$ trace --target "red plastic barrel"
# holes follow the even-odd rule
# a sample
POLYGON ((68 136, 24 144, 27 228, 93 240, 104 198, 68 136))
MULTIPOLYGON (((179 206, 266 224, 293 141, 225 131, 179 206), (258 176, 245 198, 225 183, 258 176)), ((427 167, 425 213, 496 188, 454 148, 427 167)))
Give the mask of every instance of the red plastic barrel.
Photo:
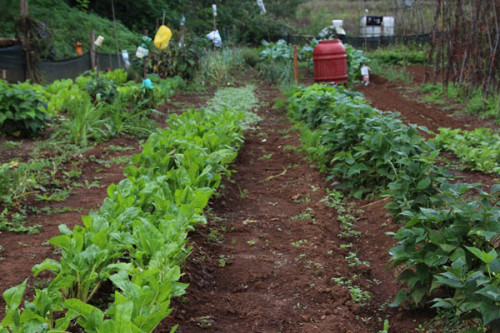
POLYGON ((315 82, 324 82, 347 83, 347 58, 345 48, 341 42, 337 39, 334 40, 330 40, 320 41, 318 45, 315 48, 313 53, 314 73, 315 82))

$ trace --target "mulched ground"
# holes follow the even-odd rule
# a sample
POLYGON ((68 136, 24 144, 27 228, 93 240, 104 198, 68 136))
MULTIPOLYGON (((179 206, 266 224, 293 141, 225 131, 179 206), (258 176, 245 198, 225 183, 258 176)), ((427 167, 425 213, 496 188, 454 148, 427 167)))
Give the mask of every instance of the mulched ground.
MULTIPOLYGON (((383 208, 385 201, 350 201, 359 212, 355 229, 362 233, 355 239, 340 239, 338 213, 320 201, 327 196, 328 181, 298 151, 298 134, 292 129, 285 115, 272 108, 273 100, 281 94, 276 89, 261 85, 256 92, 262 104, 258 111, 264 118, 257 130, 247 132, 244 145, 233 167, 236 172, 231 179, 224 182, 219 195, 212 200, 208 211, 209 225, 198 227, 190 236, 193 251, 185 265, 182 281, 190 283, 186 295, 173 301, 174 313, 157 328, 156 332, 167 332, 176 324, 179 332, 377 332, 382 329, 384 320, 388 318, 391 332, 413 332, 418 326, 427 324, 436 314, 428 310, 398 310, 387 307, 400 287, 394 283, 394 272, 386 270, 387 251, 395 242, 384 232, 396 230, 383 208), (353 284, 370 293, 371 299, 364 307, 353 301, 347 285, 340 285, 331 278, 352 279, 353 284), (366 263, 350 267, 345 258, 351 252, 366 263), (351 243, 353 247, 345 248, 340 245, 351 243)), ((0 254, 0 292, 29 278, 31 267, 45 258, 54 256, 52 247, 41 244, 59 233, 56 226, 62 222, 71 226, 80 223, 80 217, 91 209, 96 209, 106 196, 106 187, 123 179, 122 165, 96 173, 98 166, 88 161, 83 170, 82 180, 100 176, 100 188, 77 190, 67 201, 53 205, 79 207, 83 211, 47 216, 29 216, 30 220, 43 225, 42 233, 35 235, 20 235, 0 232, 0 243, 5 249, 0 254)), ((360 88, 376 108, 401 112, 405 120, 436 130, 439 126, 460 127, 462 123, 477 125, 466 118, 456 118, 439 109, 434 110, 403 96, 397 87, 381 78, 372 78, 372 84, 360 88)), ((214 93, 213 89, 203 93, 184 93, 176 96, 160 110, 172 112, 180 111, 192 105, 199 107, 214 93)), ((490 184, 498 181, 492 177, 478 173, 461 171, 467 179, 479 179, 490 184)), ((124 144, 122 138, 115 141, 99 146, 86 154, 105 155, 104 146, 124 144)), ((46 275, 36 280, 30 278, 30 285, 43 285, 46 275)))

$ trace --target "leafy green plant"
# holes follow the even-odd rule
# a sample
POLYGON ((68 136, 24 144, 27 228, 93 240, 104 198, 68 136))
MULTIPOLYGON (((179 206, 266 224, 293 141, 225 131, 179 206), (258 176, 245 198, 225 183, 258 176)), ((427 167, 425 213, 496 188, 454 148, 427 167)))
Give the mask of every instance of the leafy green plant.
POLYGON ((76 225, 72 231, 65 225, 60 225, 60 235, 52 238, 49 242, 61 251, 61 260, 48 259, 32 269, 35 277, 44 271, 51 271, 55 276, 46 289, 36 291, 37 295, 34 301, 25 303, 24 310, 19 306, 26 288, 26 283, 9 289, 5 292, 6 314, 0 325, 0 330, 24 331, 28 328, 46 328, 63 331, 71 324, 79 329, 92 332, 113 331, 152 332, 162 319, 171 312, 170 298, 182 295, 187 286, 179 281, 181 275, 179 266, 190 252, 187 242, 187 233, 196 224, 206 222, 203 211, 215 189, 220 185, 222 175, 231 176, 226 166, 233 161, 242 142, 241 121, 244 115, 235 109, 213 108, 199 111, 191 110, 181 115, 171 114, 167 125, 168 129, 152 133, 143 148, 142 152, 134 156, 134 164, 128 166, 125 171, 126 178, 116 185, 108 186, 108 195, 100 209, 82 218, 83 226, 76 225), (105 310, 89 304, 105 281, 114 285, 114 302, 101 305, 105 310))
POLYGON ((420 64, 424 64, 428 61, 428 56, 425 47, 414 45, 406 45, 400 44, 398 45, 392 46, 384 48, 377 48, 376 50, 368 52, 368 56, 373 59, 375 59, 382 63, 392 65, 396 65, 403 66, 401 65, 420 64))
POLYGON ((251 67, 255 67, 257 64, 259 60, 259 55, 255 49, 245 49, 242 55, 244 60, 247 65, 251 67))
POLYGON ((88 93, 92 99, 94 103, 102 102, 112 104, 117 94, 117 89, 116 85, 114 81, 105 77, 106 76, 102 76, 93 78, 86 83, 85 89, 88 93))
POLYGON ((6 134, 14 136, 34 136, 44 129, 48 118, 45 112, 46 104, 41 99, 38 93, 34 91, 26 89, 19 89, 15 85, 9 84, 4 81, 0 80, 0 131, 6 134))
POLYGON ((401 290, 392 306, 408 299, 417 305, 431 298, 435 307, 453 310, 458 317, 480 317, 484 326, 500 317, 498 302, 500 294, 500 262, 496 250, 500 228, 500 211, 498 197, 500 185, 493 186, 490 193, 479 190, 471 200, 463 201, 463 194, 479 185, 456 184, 448 186, 444 193, 450 200, 443 208, 423 208, 417 213, 406 212, 411 219, 393 235, 399 243, 390 250, 392 267, 399 267, 398 281, 408 282, 408 290, 401 290), (433 294, 440 296, 432 299, 433 294))
POLYGON ((356 49, 352 46, 348 44, 344 44, 346 52, 347 57, 348 69, 348 74, 349 84, 353 84, 357 82, 362 79, 361 70, 362 65, 369 65, 371 61, 368 57, 365 56, 363 50, 356 49))
POLYGON ((234 81, 233 77, 237 73, 244 67, 243 48, 236 48, 232 49, 228 48, 223 48, 222 50, 216 51, 208 51, 200 60, 200 69, 196 76, 196 81, 204 83, 221 83, 226 84, 234 81))
POLYGON ((500 174, 500 136, 491 132, 490 128, 479 128, 472 131, 467 131, 459 129, 454 130, 440 127, 439 132, 433 140, 437 146, 453 152, 457 155, 460 160, 473 169, 482 171, 486 173, 493 173, 500 174))

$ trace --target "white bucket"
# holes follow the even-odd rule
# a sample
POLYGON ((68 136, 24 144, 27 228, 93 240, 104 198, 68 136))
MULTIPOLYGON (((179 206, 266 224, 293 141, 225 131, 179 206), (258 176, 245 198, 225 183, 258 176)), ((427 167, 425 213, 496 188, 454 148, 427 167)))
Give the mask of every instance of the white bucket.
POLYGON ((99 35, 95 41, 94 44, 99 47, 101 47, 102 43, 103 43, 104 37, 100 35, 99 35))

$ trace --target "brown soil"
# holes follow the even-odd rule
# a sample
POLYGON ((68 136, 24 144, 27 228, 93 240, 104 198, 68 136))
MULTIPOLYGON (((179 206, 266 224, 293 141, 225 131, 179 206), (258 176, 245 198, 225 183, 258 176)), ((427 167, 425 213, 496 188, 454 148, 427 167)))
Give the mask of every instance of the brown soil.
MULTIPOLYGON (((361 232, 359 238, 341 239, 338 212, 321 202, 327 195, 328 182, 304 157, 298 149, 298 135, 287 121, 287 117, 270 106, 279 93, 276 89, 260 86, 256 92, 262 103, 259 112, 264 119, 256 130, 247 132, 244 145, 233 167, 236 173, 220 187, 220 195, 213 199, 207 212, 209 223, 196 229, 189 237, 193 250, 183 269, 183 281, 190 284, 186 295, 171 302, 175 312, 160 324, 155 332, 167 332, 176 324, 179 332, 376 332, 382 329, 384 320, 389 319, 390 332, 413 332, 416 327, 427 324, 435 314, 429 310, 397 310, 388 307, 400 286, 394 282, 394 272, 387 270, 388 250, 395 243, 385 232, 396 230, 383 208, 385 201, 350 201, 359 211, 355 229, 361 232), (354 301, 347 285, 335 282, 332 278, 343 278, 371 294, 370 300, 363 306, 354 301), (346 258, 353 251, 363 263, 350 267, 346 258)), ((121 180, 123 165, 97 172, 102 166, 89 161, 85 165, 81 178, 91 180, 100 176, 100 188, 79 188, 64 202, 52 205, 80 208, 81 212, 72 212, 50 216, 30 216, 29 220, 43 225, 42 233, 35 235, 18 235, 11 233, 0 233, 0 244, 5 248, 0 254, 4 259, 0 264, 0 292, 31 276, 30 267, 46 258, 55 256, 51 247, 41 244, 58 234, 57 225, 64 222, 71 227, 80 223, 80 216, 98 207, 106 196, 106 187, 121 180)), ((402 97, 398 88, 380 78, 375 78, 370 85, 361 89, 377 108, 400 112, 409 121, 434 129, 440 126, 460 127, 460 120, 402 97)), ((209 90, 201 96, 196 92, 176 95, 162 111, 177 112, 189 107, 202 105, 215 90, 209 90)), ((121 139, 99 146, 85 154, 99 156, 105 154, 103 147, 110 144, 123 144, 121 139)), ((481 177, 490 182, 496 181, 487 175, 462 171, 465 177, 481 177)), ((33 284, 43 285, 45 276, 29 280, 31 298, 33 294, 33 284)))
MULTIPOLYGON (((401 117, 409 123, 411 123, 426 127, 433 132, 437 132, 440 127, 446 127, 454 129, 459 128, 468 130, 472 130, 476 128, 488 126, 493 127, 492 122, 487 120, 480 120, 473 116, 457 112, 454 110, 445 110, 442 108, 422 103, 416 101, 418 94, 414 92, 412 98, 404 95, 409 94, 406 86, 402 86, 377 75, 370 75, 370 84, 367 86, 360 86, 356 89, 363 93, 371 105, 383 111, 391 111, 401 113, 401 117)), ((414 75, 419 78, 419 72, 418 67, 413 69, 414 75)), ((427 137, 431 136, 423 133, 427 137)))
POLYGON ((271 108, 272 100, 280 94, 274 89, 260 87, 258 94, 264 105, 259 112, 264 118, 258 130, 246 133, 246 140, 234 167, 237 172, 224 186, 223 194, 211 204, 209 225, 197 229, 191 236, 193 252, 186 265, 184 281, 190 284, 186 296, 173 302, 174 312, 172 317, 162 323, 156 332, 166 332, 177 323, 179 332, 374 332, 382 329, 384 319, 388 319, 394 332, 411 331, 434 316, 431 312, 401 312, 387 307, 399 289, 394 282, 394 274, 385 269, 389 256, 387 252, 394 242, 385 232, 394 230, 382 207, 384 202, 353 202, 357 207, 363 209, 356 228, 362 232, 358 239, 340 239, 337 235, 341 232, 335 210, 326 206, 321 200, 327 196, 325 178, 304 159, 303 153, 296 153, 294 149, 300 144, 285 115, 271 108), (340 285, 331 278, 343 278, 371 293, 370 303, 362 306, 353 301, 346 285, 340 285), (351 252, 357 252, 357 258, 368 263, 350 267, 345 257, 351 252), (351 242, 352 248, 340 247, 351 242), (304 213, 310 213, 310 219, 304 213))

